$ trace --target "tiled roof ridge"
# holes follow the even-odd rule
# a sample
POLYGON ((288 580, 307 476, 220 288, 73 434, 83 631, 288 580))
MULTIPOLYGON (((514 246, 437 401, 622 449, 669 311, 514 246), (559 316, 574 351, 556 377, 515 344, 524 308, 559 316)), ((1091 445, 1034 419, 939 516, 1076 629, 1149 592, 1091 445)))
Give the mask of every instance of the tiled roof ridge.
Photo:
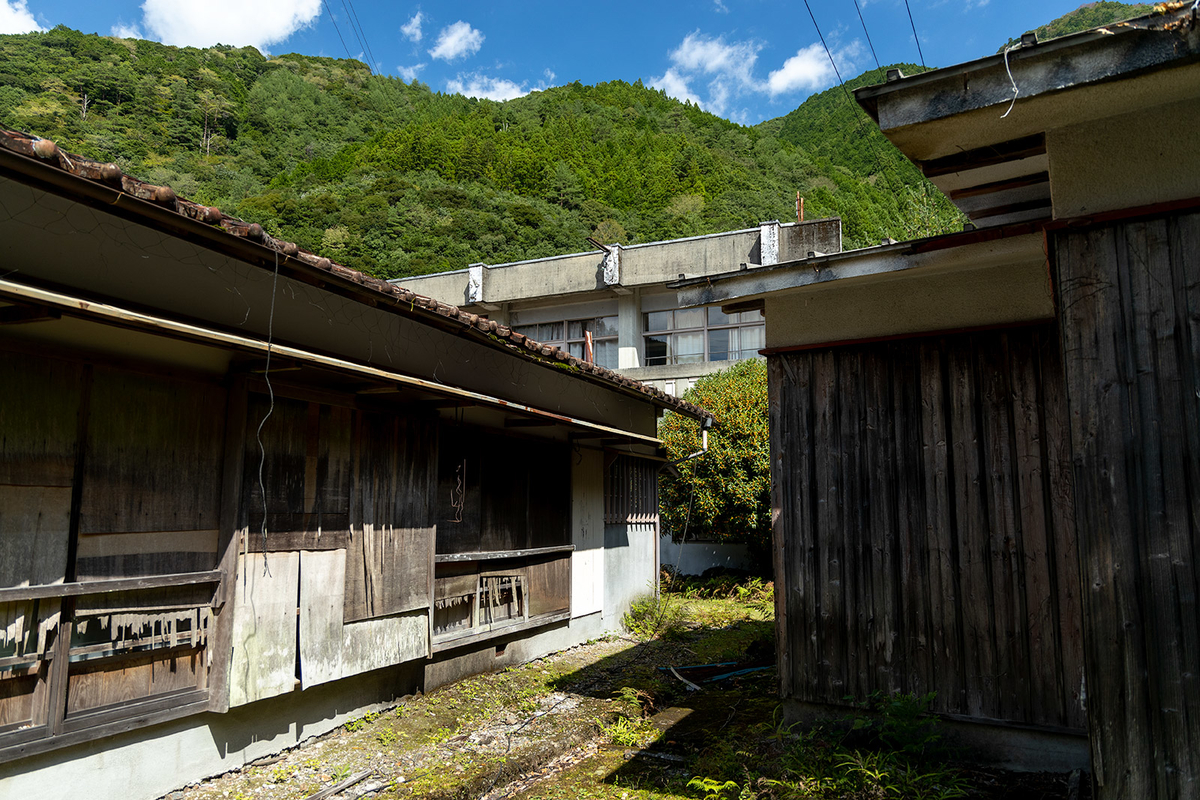
POLYGON ((54 166, 74 176, 92 181, 175 212, 181 216, 220 228, 230 235, 255 242, 306 264, 384 295, 398 306, 418 307, 482 333, 497 345, 517 351, 532 361, 564 366, 646 396, 692 416, 711 417, 711 413, 698 406, 611 370, 579 358, 557 347, 536 341, 490 319, 441 302, 345 266, 301 248, 296 244, 271 237, 259 223, 249 223, 224 213, 218 208, 203 205, 178 196, 171 187, 151 184, 126 175, 116 163, 103 163, 62 150, 51 140, 0 127, 0 147, 54 166))

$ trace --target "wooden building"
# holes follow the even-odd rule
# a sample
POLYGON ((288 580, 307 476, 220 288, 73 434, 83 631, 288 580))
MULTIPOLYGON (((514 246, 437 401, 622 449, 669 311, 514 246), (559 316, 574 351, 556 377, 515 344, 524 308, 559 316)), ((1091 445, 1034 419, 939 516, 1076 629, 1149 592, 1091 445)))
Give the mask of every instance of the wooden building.
POLYGON ((1200 26, 1193 3, 1175 3, 1148 17, 1043 43, 1031 36, 1005 54, 857 90, 857 99, 895 144, 975 222, 961 233, 677 283, 685 305, 720 303, 725 310, 764 309, 769 364, 781 690, 794 716, 819 713, 874 692, 937 692, 934 707, 960 736, 1009 764, 1061 769, 1089 765, 1101 798, 1180 798, 1200 796, 1200 575, 1200 222, 1200 26))
POLYGON ((655 419, 666 408, 703 420, 703 410, 475 316, 332 263, 237 220, 21 133, 0 131, 0 566, 0 797, 153 797, 333 728, 363 708, 470 673, 505 666, 615 630, 630 600, 657 579, 657 471, 663 459, 655 419), (121 779, 95 781, 98 768, 121 779))

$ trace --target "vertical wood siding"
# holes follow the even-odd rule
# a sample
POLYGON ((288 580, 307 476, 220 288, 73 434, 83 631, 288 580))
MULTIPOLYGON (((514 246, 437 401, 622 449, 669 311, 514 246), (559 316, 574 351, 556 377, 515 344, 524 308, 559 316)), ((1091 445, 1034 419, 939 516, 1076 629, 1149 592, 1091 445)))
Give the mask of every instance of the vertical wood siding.
POLYGON ((938 692, 934 709, 946 713, 1060 728, 1083 729, 1079 589, 1057 332, 1049 326, 1011 331, 931 338, 785 354, 770 360, 770 402, 779 614, 781 680, 784 696, 808 702, 838 704, 876 692, 938 692))
POLYGON ((1055 242, 1077 498, 1077 522, 1085 595, 1085 635, 1092 764, 1102 797, 1195 797, 1200 788, 1200 620, 1196 561, 1200 543, 1200 215, 1136 221, 1061 233, 1055 242))

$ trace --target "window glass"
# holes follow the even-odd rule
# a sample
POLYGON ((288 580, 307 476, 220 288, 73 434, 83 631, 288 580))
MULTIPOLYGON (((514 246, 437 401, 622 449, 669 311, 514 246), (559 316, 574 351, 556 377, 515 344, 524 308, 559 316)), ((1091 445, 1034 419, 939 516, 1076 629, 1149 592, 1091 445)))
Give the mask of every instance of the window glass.
MULTIPOLYGON (((730 360, 730 353, 731 335, 736 337, 736 333, 736 329, 719 329, 708 331, 709 353, 709 361, 723 361, 730 360)), ((734 347, 736 350, 736 338, 734 347)))
POLYGON ((538 338, 538 325, 519 325, 512 328, 513 331, 520 334, 534 339, 538 338))
POLYGON ((730 316, 722 312, 719 306, 714 306, 707 309, 708 315, 708 322, 709 326, 730 324, 733 321, 730 316))
POLYGON ((585 330, 591 327, 590 324, 591 320, 575 320, 567 323, 568 327, 568 339, 583 339, 585 330))
POLYGON ((610 369, 616 369, 618 366, 618 356, 619 348, 616 340, 604 340, 596 343, 594 347, 595 363, 600 366, 610 369))
POLYGON ((737 315, 743 323, 764 322, 764 316, 761 309, 744 311, 737 315))
POLYGON ((667 336, 647 336, 645 339, 645 357, 647 366, 664 365, 668 363, 669 348, 667 336))
POLYGON ((614 315, 612 316, 601 317, 594 320, 594 336, 599 337, 618 336, 618 317, 614 315))
POLYGON ((756 356, 759 350, 765 346, 765 326, 752 326, 739 329, 740 347, 740 358, 748 358, 756 356))
POLYGON ((675 311, 675 329, 697 328, 704 327, 705 309, 701 308, 694 309, 682 309, 675 311))
POLYGON ((584 342, 570 342, 567 347, 568 351, 571 355, 581 359, 585 359, 585 346, 584 342))
POLYGON ((645 314, 645 330, 649 332, 652 331, 665 331, 671 329, 672 311, 665 311, 663 312, 651 312, 645 314))
POLYGON ((673 343, 675 348, 675 363, 696 363, 704 361, 704 334, 700 332, 685 333, 675 334, 673 343))
POLYGON ((563 325, 560 321, 551 323, 543 323, 538 326, 539 332, 538 339, 545 343, 563 340, 563 325))

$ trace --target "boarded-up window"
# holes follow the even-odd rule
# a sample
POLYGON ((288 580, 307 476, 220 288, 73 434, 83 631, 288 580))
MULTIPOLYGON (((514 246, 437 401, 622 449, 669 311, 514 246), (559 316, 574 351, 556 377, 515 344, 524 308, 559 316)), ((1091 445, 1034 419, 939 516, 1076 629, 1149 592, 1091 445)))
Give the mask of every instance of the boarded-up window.
POLYGON ((384 616, 429 605, 434 527, 433 491, 436 479, 436 427, 432 422, 359 411, 355 435, 355 466, 345 584, 345 622, 384 616))
POLYGON ((618 456, 610 466, 606 477, 605 492, 605 522, 609 524, 655 522, 658 517, 658 463, 629 456, 618 456))
POLYGON ((248 549, 252 551, 330 550, 345 547, 349 529, 351 478, 351 442, 354 411, 349 408, 277 397, 272 411, 268 396, 252 394, 248 409, 249 427, 245 444, 244 492, 249 523, 248 549), (265 537, 264 533, 264 502, 260 482, 260 461, 262 485, 266 492, 265 537))
POLYGON ((97 368, 92 382, 76 571, 79 580, 194 572, 215 569, 217 558, 225 405, 225 392, 218 386, 97 368))
POLYGON ((512 437, 449 425, 443 427, 439 451, 437 500, 438 508, 437 552, 441 554, 508 551, 569 544, 570 476, 568 447, 558 443, 512 437))

